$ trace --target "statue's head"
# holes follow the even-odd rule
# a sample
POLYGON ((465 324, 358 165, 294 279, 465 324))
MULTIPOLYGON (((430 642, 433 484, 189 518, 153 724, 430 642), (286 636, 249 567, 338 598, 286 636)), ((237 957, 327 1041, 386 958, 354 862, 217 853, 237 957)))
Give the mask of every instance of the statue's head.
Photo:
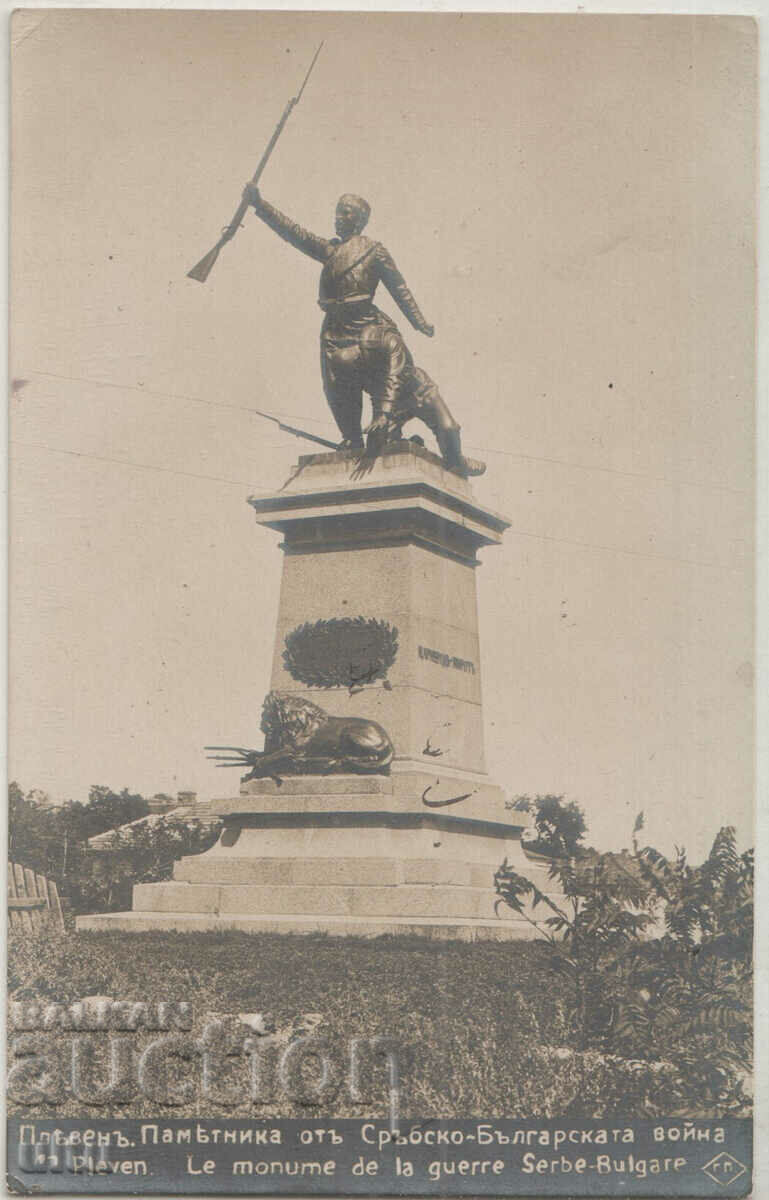
POLYGON ((354 194, 345 194, 339 198, 336 208, 335 221, 336 233, 340 238, 345 239, 362 232, 368 221, 371 209, 366 200, 354 194))

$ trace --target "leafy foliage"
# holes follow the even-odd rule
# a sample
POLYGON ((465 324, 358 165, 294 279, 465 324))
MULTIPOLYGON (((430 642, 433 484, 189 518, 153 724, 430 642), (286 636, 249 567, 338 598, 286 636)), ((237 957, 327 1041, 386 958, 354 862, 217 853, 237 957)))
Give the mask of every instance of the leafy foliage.
POLYGON ((560 974, 573 1018, 573 1036, 580 1049, 598 1048, 639 1061, 663 1061, 672 1066, 665 1111, 668 1115, 741 1114, 749 1103, 743 1086, 750 1069, 753 900, 753 852, 737 854, 734 828, 721 829, 705 862, 694 868, 681 848, 670 861, 652 847, 638 848, 637 836, 644 824, 639 817, 633 832, 633 853, 601 853, 577 847, 573 854, 550 858, 548 893, 505 861, 494 878, 499 900, 532 924, 548 949, 548 962, 560 974))
POLYGON ((56 881, 66 905, 75 912, 106 911, 130 907, 132 885, 137 882, 154 881, 170 878, 174 859, 208 849, 218 837, 218 830, 172 818, 135 827, 129 832, 118 832, 118 828, 149 815, 149 802, 141 796, 124 790, 118 793, 106 787, 91 787, 88 804, 76 802, 53 808, 44 793, 33 791, 25 795, 15 782, 9 786, 9 858, 56 881), (109 853, 95 854, 88 845, 88 839, 110 830, 115 830, 109 853))
POLYGON ((524 794, 506 803, 510 810, 533 814, 537 837, 527 843, 527 848, 537 853, 562 857, 577 855, 583 848, 581 844, 587 828, 583 812, 576 802, 564 802, 563 796, 548 794, 532 798, 524 794))
POLYGON ((9 857, 60 882, 80 867, 81 852, 77 847, 92 837, 145 816, 150 811, 148 802, 140 795, 131 793, 126 789, 119 793, 103 786, 92 786, 87 803, 69 802, 60 806, 52 806, 46 794, 37 790, 24 794, 17 784, 12 782, 9 787, 9 857))
POLYGON ((131 907, 133 884, 171 879, 174 862, 184 856, 199 854, 210 848, 218 838, 220 827, 209 827, 171 817, 154 823, 143 824, 128 831, 116 830, 111 834, 109 848, 89 857, 89 870, 73 891, 73 905, 81 911, 120 911, 131 907))

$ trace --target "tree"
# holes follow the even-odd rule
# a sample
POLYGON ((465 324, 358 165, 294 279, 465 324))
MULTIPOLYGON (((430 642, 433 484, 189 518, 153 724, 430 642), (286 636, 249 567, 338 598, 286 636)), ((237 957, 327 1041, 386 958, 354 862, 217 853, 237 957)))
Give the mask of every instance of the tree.
POLYGON ((148 801, 142 795, 130 793, 127 788, 118 793, 105 786, 92 785, 90 789, 88 805, 84 807, 83 816, 88 828, 87 838, 108 830, 117 828, 146 816, 150 810, 148 801))
POLYGON ((124 831, 119 828, 148 815, 149 806, 144 798, 127 790, 116 792, 106 787, 91 787, 88 804, 76 802, 62 807, 49 807, 47 795, 35 791, 24 794, 16 782, 9 785, 9 853, 12 859, 56 881, 64 898, 75 911, 106 910, 130 906, 132 883, 170 878, 174 859, 206 850, 217 838, 219 830, 171 819, 124 831), (114 829, 115 853, 108 855, 95 854, 89 849, 88 838, 114 829))
POLYGON ((88 854, 81 878, 74 884, 71 892, 73 907, 82 912, 123 910, 131 907, 133 886, 138 883, 163 881, 172 877, 174 862, 182 857, 202 853, 215 843, 220 833, 221 823, 209 826, 172 817, 167 819, 144 822, 131 828, 117 829, 112 834, 107 848, 88 854))
POLYGON ((527 842, 527 847, 539 853, 549 856, 573 856, 582 852, 581 844, 587 828, 582 808, 574 801, 566 803, 562 795, 538 795, 533 799, 524 794, 506 803, 509 809, 534 814, 534 824, 537 834, 536 838, 527 842))
POLYGON ((69 810, 47 807, 48 797, 37 789, 25 795, 17 783, 13 782, 9 786, 9 857, 27 867, 58 879, 60 873, 62 849, 69 810))

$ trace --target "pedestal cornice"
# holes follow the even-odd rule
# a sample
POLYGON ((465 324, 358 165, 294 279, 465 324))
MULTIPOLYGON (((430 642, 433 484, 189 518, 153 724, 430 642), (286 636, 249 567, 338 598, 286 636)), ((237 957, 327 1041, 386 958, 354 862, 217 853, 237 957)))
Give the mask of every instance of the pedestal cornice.
POLYGON ((273 495, 248 498, 261 524, 284 533, 283 551, 293 554, 413 543, 466 564, 476 566, 479 547, 500 543, 509 522, 499 514, 477 503, 467 481, 446 470, 438 456, 409 441, 391 445, 380 458, 362 468, 359 454, 350 451, 303 456, 284 489, 273 495))

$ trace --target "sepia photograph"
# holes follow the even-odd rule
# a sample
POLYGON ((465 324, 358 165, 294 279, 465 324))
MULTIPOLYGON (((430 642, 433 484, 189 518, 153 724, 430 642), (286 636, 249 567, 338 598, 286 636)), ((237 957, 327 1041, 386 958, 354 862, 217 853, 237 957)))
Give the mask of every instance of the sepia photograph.
POLYGON ((9 1190, 17 1194, 745 1197, 752 1192, 757 122, 758 26, 749 16, 30 8, 11 16, 7 1153, 9 1190))

